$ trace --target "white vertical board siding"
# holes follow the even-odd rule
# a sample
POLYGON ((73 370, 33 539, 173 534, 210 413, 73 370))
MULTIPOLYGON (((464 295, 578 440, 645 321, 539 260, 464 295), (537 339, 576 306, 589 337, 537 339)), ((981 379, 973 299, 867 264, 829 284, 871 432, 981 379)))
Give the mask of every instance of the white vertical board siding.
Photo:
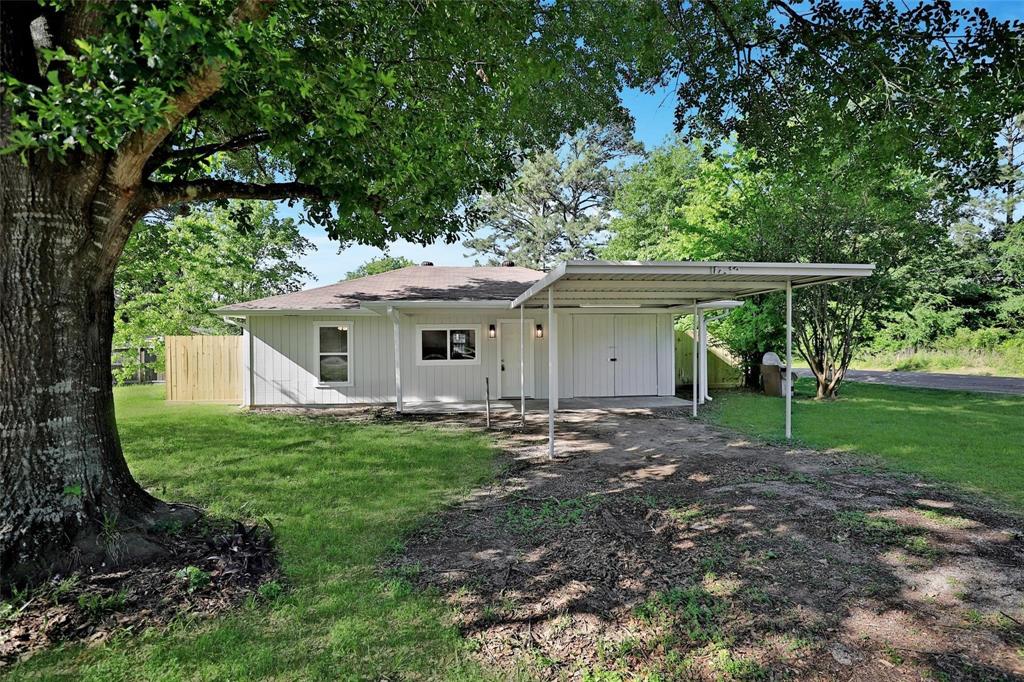
POLYGON ((658 326, 657 330, 658 338, 657 346, 658 350, 658 396, 673 396, 675 392, 675 352, 674 347, 675 339, 673 314, 657 314, 658 326))
POLYGON ((326 314, 322 316, 253 316, 249 322, 253 343, 253 405, 284 405, 303 404, 316 405, 394 402, 394 383, 393 344, 385 343, 392 338, 390 321, 380 316, 337 316, 326 314), (350 357, 351 386, 319 386, 314 322, 334 320, 351 322, 350 357))
POLYGON ((614 368, 614 396, 656 395, 658 390, 657 317, 653 315, 640 314, 636 315, 614 315, 615 362, 609 364, 614 368))
POLYGON ((470 401, 483 401, 485 392, 485 378, 490 378, 492 399, 497 394, 498 355, 498 339, 488 338, 488 326, 496 323, 499 314, 506 311, 486 311, 488 312, 427 311, 401 315, 401 328, 403 399, 408 402, 431 401, 449 402, 470 401), (421 365, 417 363, 417 325, 447 325, 456 326, 460 324, 480 326, 480 335, 477 341, 477 352, 480 362, 476 364, 456 365, 421 365))
MULTIPOLYGON (((252 343, 252 405, 322 405, 360 403, 387 403, 395 401, 395 381, 393 321, 383 315, 326 314, 316 315, 253 316, 248 322, 252 343), (320 386, 317 379, 318 363, 314 322, 336 320, 352 324, 351 351, 352 386, 320 386)), ((497 393, 499 340, 487 337, 488 326, 501 318, 515 317, 505 310, 454 311, 435 309, 400 314, 401 369, 404 397, 406 401, 483 401, 485 378, 490 377, 493 398, 497 393), (480 364, 423 366, 416 363, 416 326, 473 324, 481 328, 477 342, 480 364)), ((670 313, 616 315, 559 311, 557 315, 559 352, 559 394, 562 399, 588 395, 589 373, 575 367, 580 343, 587 353, 598 353, 607 364, 607 345, 615 340, 598 342, 592 326, 601 318, 612 320, 618 317, 655 319, 657 392, 660 396, 674 394, 674 337, 670 313), (577 330, 578 319, 586 329, 577 330)), ((545 315, 530 310, 535 322, 544 325, 544 338, 536 339, 533 326, 529 330, 534 348, 534 385, 536 398, 547 398, 547 374, 548 346, 551 336, 545 315)), ((638 325, 646 330, 651 324, 637 320, 638 325)))
POLYGON ((573 317, 574 340, 573 352, 568 356, 572 358, 575 394, 582 397, 606 397, 615 395, 615 364, 608 360, 614 355, 616 315, 604 314, 580 314, 573 317))
POLYGON ((249 406, 253 404, 251 376, 250 372, 252 359, 250 354, 251 338, 249 330, 249 324, 244 324, 242 338, 241 366, 242 394, 242 406, 249 406))
MULTIPOLYGON (((572 331, 574 314, 567 312, 559 312, 556 308, 556 314, 559 372, 558 385, 560 398, 574 398, 573 377, 573 335, 572 331)), ((548 346, 551 336, 548 328, 546 310, 541 308, 534 312, 535 322, 531 331, 534 335, 535 351, 535 394, 538 399, 548 398, 548 346), (535 337, 535 327, 537 323, 543 324, 544 336, 541 340, 535 337)))

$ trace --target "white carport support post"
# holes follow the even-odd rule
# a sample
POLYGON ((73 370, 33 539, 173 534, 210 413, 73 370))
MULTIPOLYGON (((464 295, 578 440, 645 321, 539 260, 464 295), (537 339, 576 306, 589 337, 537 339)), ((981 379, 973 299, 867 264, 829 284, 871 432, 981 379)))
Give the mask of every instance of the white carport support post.
POLYGON ((553 459, 555 450, 555 412, 558 406, 558 354, 553 291, 553 287, 549 287, 547 304, 548 312, 548 377, 549 381, 548 394, 549 448, 549 459, 553 459))
POLYGON ((785 390, 785 435, 787 439, 792 439, 792 361, 792 281, 787 278, 786 293, 786 373, 784 382, 785 390))
POLYGON ((401 414, 403 410, 403 398, 401 376, 400 332, 400 319, 399 314, 394 308, 388 307, 388 315, 392 320, 393 324, 394 346, 395 382, 396 412, 401 414))
POLYGON ((698 377, 699 365, 698 359, 699 353, 699 311, 695 304, 693 310, 693 322, 692 333, 693 347, 692 370, 692 416, 697 418, 698 410, 698 395, 699 381, 698 377))
POLYGON ((700 361, 698 374, 699 378, 699 405, 705 404, 708 392, 708 384, 707 373, 708 369, 707 352, 707 340, 706 317, 705 311, 701 310, 698 315, 699 343, 699 353, 700 361))
POLYGON ((526 424, 525 405, 525 362, 524 358, 525 348, 525 336, 526 332, 524 318, 524 306, 520 304, 520 327, 519 352, 520 366, 519 370, 520 378, 520 394, 521 424, 524 428, 526 424))

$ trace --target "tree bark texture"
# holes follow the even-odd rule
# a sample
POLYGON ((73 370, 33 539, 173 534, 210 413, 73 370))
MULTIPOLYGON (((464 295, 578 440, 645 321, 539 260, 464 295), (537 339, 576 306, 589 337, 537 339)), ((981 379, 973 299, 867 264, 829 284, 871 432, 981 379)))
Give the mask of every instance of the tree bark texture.
MULTIPOLYGON (((131 476, 122 452, 115 423, 110 360, 114 313, 113 273, 134 223, 150 210, 172 203, 238 196, 248 198, 319 197, 319 191, 293 182, 251 186, 240 183, 159 184, 148 181, 152 160, 178 153, 168 141, 172 133, 199 105, 220 89, 226 62, 214 59, 199 65, 182 90, 170 96, 163 126, 131 132, 114 150, 89 154, 71 151, 59 163, 48 160, 44 152, 0 155, 0 590, 17 580, 71 567, 80 556, 96 552, 96 530, 102 525, 144 531, 153 511, 168 512, 168 508, 147 494, 131 476)), ((44 35, 57 31, 57 43, 75 53, 75 38, 86 36, 100 20, 101 4, 80 2, 53 12, 32 2, 5 3, 0 24, 0 56, 4 71, 24 82, 46 87, 37 57, 44 35), (47 31, 33 31, 31 27, 39 19, 47 19, 47 31)), ((241 0, 226 20, 229 27, 266 16, 271 4, 268 0, 241 0)), ((6 148, 11 129, 11 111, 0 109, 0 148, 6 148)), ((233 146, 258 144, 266 137, 252 134, 233 146)))
MULTIPOLYGON (((114 305, 112 268, 100 267, 111 244, 100 244, 98 233, 109 233, 111 222, 132 218, 118 208, 125 205, 81 190, 89 184, 88 173, 73 176, 38 157, 25 164, 14 154, 0 158, 0 386, 0 587, 50 568, 59 569, 75 561, 75 541, 95 531, 104 520, 127 519, 151 509, 155 501, 133 479, 124 459, 115 423, 110 363, 114 305)), ((126 239, 128 229, 114 229, 126 239)))

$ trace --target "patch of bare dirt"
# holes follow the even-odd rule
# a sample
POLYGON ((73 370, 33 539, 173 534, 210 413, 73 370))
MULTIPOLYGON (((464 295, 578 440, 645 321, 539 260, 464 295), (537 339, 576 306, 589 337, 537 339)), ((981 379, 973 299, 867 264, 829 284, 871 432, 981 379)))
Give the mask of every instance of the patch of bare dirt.
MULTIPOLYGON (((474 493, 411 537, 403 554, 387 566, 421 587, 439 590, 457 609, 459 627, 475 644, 478 658, 487 665, 544 679, 579 679, 607 671, 628 677, 649 674, 665 679, 765 679, 960 680, 1024 678, 1024 544, 1021 519, 978 500, 916 478, 885 472, 858 458, 797 448, 765 445, 668 411, 657 413, 562 413, 559 418, 559 446, 555 461, 547 461, 546 426, 537 414, 523 432, 510 416, 498 425, 506 453, 499 481, 474 493)), ((449 418, 464 424, 470 416, 449 418)))
POLYGON ((117 633, 165 625, 177 618, 205 618, 233 607, 254 596, 261 585, 280 590, 278 564, 270 529, 261 526, 218 522, 202 519, 186 527, 171 525, 155 529, 143 540, 154 548, 146 562, 121 558, 131 554, 118 543, 140 540, 108 537, 110 558, 105 564, 59 576, 28 591, 14 593, 0 602, 0 669, 57 643, 98 643, 117 633))

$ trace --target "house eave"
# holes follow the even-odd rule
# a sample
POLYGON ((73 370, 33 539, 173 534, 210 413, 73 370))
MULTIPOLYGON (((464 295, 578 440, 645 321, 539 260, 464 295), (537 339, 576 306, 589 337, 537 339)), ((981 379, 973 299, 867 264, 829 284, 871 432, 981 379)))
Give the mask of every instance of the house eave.
POLYGON ((214 314, 226 317, 242 318, 258 316, 301 315, 305 316, 328 315, 380 315, 386 313, 388 308, 401 309, 509 309, 509 299, 479 300, 411 300, 397 299, 395 300, 363 301, 358 308, 340 308, 291 309, 283 308, 239 309, 224 307, 213 310, 214 314))
POLYGON ((287 309, 283 308, 263 309, 241 309, 221 308, 213 310, 213 313, 222 317, 243 318, 266 316, 346 316, 350 315, 365 316, 375 316, 379 314, 376 310, 361 308, 328 308, 306 309, 287 309))

